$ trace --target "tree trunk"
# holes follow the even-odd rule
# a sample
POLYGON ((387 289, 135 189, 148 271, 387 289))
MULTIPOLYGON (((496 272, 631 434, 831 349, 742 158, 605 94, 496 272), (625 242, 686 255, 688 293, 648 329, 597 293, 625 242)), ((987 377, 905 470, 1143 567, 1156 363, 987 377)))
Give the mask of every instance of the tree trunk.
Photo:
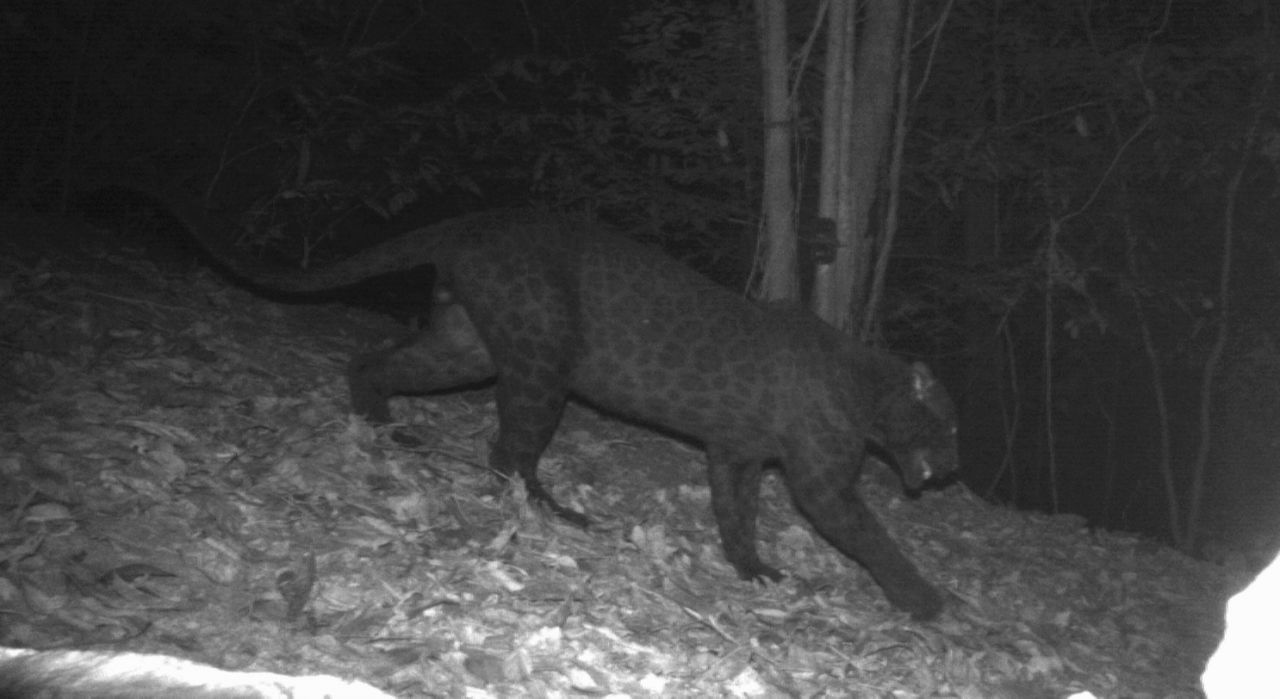
POLYGON ((796 236, 793 221, 793 191, 791 179, 791 156, 792 112, 787 82, 786 0, 756 0, 762 64, 764 137, 764 154, 762 196, 762 228, 758 255, 760 274, 757 295, 766 300, 794 299, 798 292, 796 261, 796 236))
POLYGON ((1187 495, 1186 521, 1179 545, 1186 553, 1194 553, 1199 540, 1205 476, 1211 450, 1213 433, 1212 408, 1216 382, 1230 330, 1230 291, 1233 265, 1236 209, 1242 180, 1249 161, 1249 154, 1254 151, 1255 140, 1261 116, 1258 110, 1240 149, 1240 161, 1227 186, 1223 219, 1222 248, 1217 296, 1217 318, 1215 335, 1202 371, 1199 401, 1200 434, 1187 495))
POLYGON ((820 192, 820 215, 835 219, 839 245, 833 262, 817 269, 813 301, 815 313, 836 327, 848 330, 861 323, 873 253, 873 242, 870 232, 870 213, 876 197, 891 124, 904 14, 902 0, 867 0, 862 42, 854 54, 855 18, 851 0, 832 0, 828 25, 829 36, 824 107, 823 176, 820 192), (856 61, 847 60, 856 54, 856 61))

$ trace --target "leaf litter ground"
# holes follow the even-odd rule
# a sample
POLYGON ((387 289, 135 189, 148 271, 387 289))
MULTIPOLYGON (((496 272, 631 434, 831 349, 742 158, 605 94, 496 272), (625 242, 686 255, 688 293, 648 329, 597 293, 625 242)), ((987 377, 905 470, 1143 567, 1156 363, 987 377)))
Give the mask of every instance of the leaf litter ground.
MULTIPOLYGON (((987 505, 959 485, 908 500, 884 467, 869 466, 863 492, 909 555, 954 600, 940 621, 919 625, 891 608, 865 572, 819 539, 793 509, 777 476, 767 479, 762 497, 761 554, 792 573, 781 585, 740 582, 720 552, 699 450, 575 405, 542 461, 540 473, 561 502, 586 511, 596 524, 585 533, 545 515, 483 466, 496 423, 490 390, 395 401, 395 415, 420 443, 410 448, 348 415, 343 373, 346 358, 404 330, 375 314, 341 307, 284 305, 257 298, 202 270, 150 261, 137 249, 0 255, 0 542, 0 645, 161 652, 233 669, 335 674, 364 680, 401 697, 611 696, 1062 697, 1087 689, 1099 697, 1196 697, 1198 674, 1221 633, 1222 604, 1248 579, 1132 536, 1088 530, 1078 518, 1020 513, 987 505)), ((81 240, 78 224, 9 215, 0 224, 12 233, 81 240)))

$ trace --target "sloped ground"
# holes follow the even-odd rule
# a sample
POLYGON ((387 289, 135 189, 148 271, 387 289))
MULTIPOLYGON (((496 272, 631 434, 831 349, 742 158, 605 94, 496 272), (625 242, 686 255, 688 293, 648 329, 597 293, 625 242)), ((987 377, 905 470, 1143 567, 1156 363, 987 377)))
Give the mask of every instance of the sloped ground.
POLYGON ((232 669, 327 673, 363 679, 398 696, 652 696, 1061 697, 1086 689, 1101 697, 1196 697, 1198 676, 1221 631, 1222 602, 1245 581, 1131 536, 1088 531, 1076 518, 1038 516, 991 508, 957 486, 907 501, 887 478, 866 478, 866 495, 927 576, 955 595, 952 607, 937 623, 916 624, 889 607, 867 574, 818 539, 791 508, 777 479, 768 480, 763 498, 762 553, 794 574, 780 586, 739 582, 719 550, 699 451, 669 439, 574 407, 541 465, 559 500, 585 510, 598 526, 582 533, 536 511, 484 469, 486 445, 497 423, 488 391, 398 401, 397 414, 426 446, 407 449, 348 415, 342 375, 346 358, 400 331, 375 315, 334 307, 285 306, 254 298, 206 272, 171 272, 127 249, 108 253, 84 247, 85 231, 65 222, 0 215, 0 332, 0 645, 134 650, 178 655, 232 669), (71 254, 12 249, 23 241, 42 241, 71 254))

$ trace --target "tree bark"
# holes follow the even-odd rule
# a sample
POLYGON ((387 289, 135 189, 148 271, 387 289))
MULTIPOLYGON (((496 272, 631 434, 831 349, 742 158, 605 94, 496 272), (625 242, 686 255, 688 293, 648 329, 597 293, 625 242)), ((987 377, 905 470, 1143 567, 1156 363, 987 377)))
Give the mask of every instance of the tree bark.
POLYGON ((1217 305, 1218 314, 1214 339, 1202 371, 1199 405, 1200 434, 1187 495, 1186 519, 1179 546, 1187 553, 1193 553, 1198 545, 1205 476, 1211 451, 1213 432, 1212 408, 1216 382, 1230 330, 1230 291, 1233 266, 1236 210, 1243 176, 1254 148, 1255 140, 1261 118, 1259 110, 1254 116, 1250 129, 1241 145, 1240 161, 1227 186, 1223 219, 1222 244, 1217 305))
POLYGON ((764 154, 762 196, 762 227, 758 257, 761 273, 756 295, 767 300, 794 299, 798 293, 796 262, 796 237, 793 219, 793 191, 791 179, 791 140, 792 134, 791 103, 788 93, 787 66, 786 7, 785 0, 756 0, 757 15, 761 47, 764 132, 764 154))
POLYGON ((851 0, 833 0, 830 8, 826 102, 824 108, 823 176, 827 176, 820 191, 820 214, 834 217, 839 244, 833 263, 818 268, 815 278, 814 311, 835 327, 847 330, 858 327, 862 317, 873 255, 870 214, 879 187, 881 170, 892 121, 904 13, 902 0, 867 0, 862 42, 854 53, 854 14, 851 0), (833 128, 837 132, 834 138, 825 138, 833 128), (856 62, 847 58, 856 55, 856 62))

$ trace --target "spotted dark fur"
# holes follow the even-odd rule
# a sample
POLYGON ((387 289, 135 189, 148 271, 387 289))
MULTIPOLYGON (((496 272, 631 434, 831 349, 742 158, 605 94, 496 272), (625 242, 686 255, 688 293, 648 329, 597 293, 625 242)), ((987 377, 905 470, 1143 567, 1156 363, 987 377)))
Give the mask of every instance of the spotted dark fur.
POLYGON ((537 479, 537 462, 552 436, 570 394, 635 419, 690 436, 706 444, 713 506, 727 558, 744 578, 779 578, 780 573, 760 560, 756 547, 758 493, 763 465, 778 461, 797 506, 827 540, 868 569, 894 605, 924 619, 938 614, 944 598, 922 578, 861 499, 856 488, 867 439, 875 439, 896 459, 909 486, 957 467, 954 411, 945 391, 922 364, 911 365, 850 340, 806 313, 751 304, 654 250, 602 229, 529 212, 497 212, 471 215, 412 232, 334 266, 310 272, 273 273, 225 258, 253 282, 288 291, 311 291, 344 285, 433 261, 456 302, 436 309, 431 329, 403 345, 355 359, 348 372, 354 409, 375 421, 389 420, 387 399, 393 395, 446 389, 496 376, 499 430, 490 458, 496 471, 520 474, 530 494, 571 520, 585 522, 583 516, 558 505, 537 479))

